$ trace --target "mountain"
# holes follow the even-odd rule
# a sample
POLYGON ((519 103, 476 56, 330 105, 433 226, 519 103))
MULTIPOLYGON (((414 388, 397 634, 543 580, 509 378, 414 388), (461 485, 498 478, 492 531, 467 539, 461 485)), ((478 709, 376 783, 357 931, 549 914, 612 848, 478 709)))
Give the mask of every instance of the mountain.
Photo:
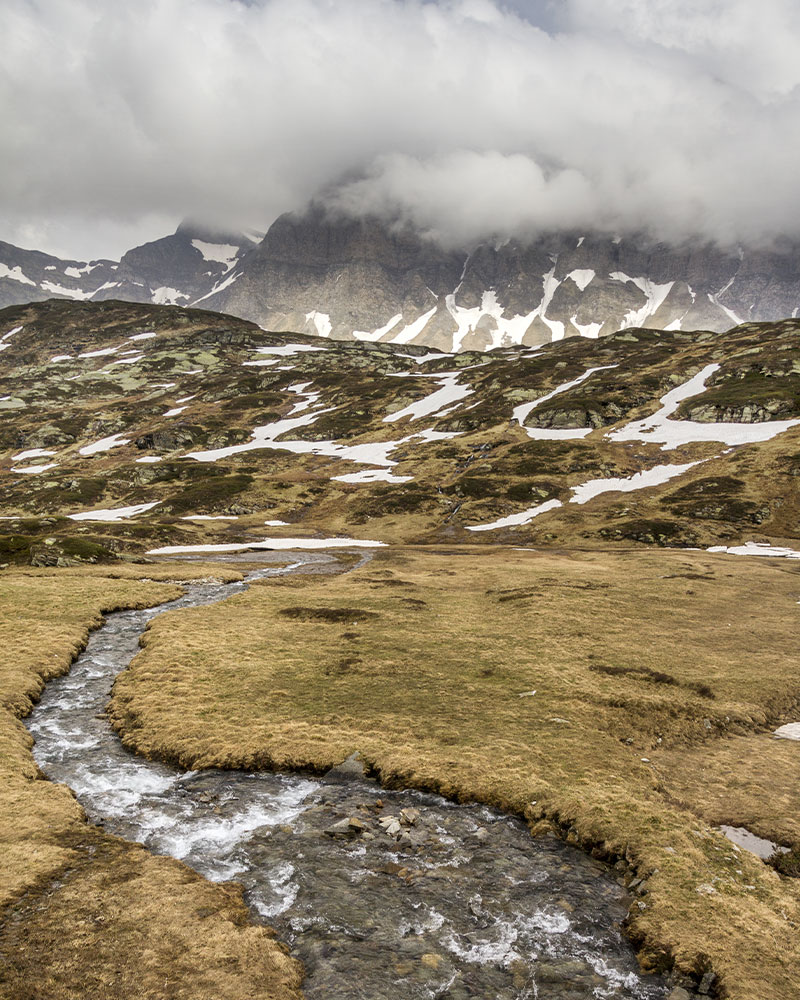
POLYGON ((265 332, 253 323, 209 311, 130 303, 52 301, 0 310, 0 486, 4 497, 0 563, 32 560, 35 564, 136 555, 166 546, 213 543, 247 547, 269 535, 344 536, 389 542, 599 546, 622 545, 697 547, 766 542, 798 549, 800 535, 800 320, 741 325, 725 333, 629 329, 598 339, 572 337, 540 349, 517 347, 447 356, 420 346, 339 341, 265 332))
POLYGON ((98 300, 111 298, 161 304, 197 305, 248 319, 269 330, 301 332, 336 339, 423 345, 446 351, 483 350, 515 344, 535 346, 580 335, 591 339, 631 327, 672 330, 705 329, 720 332, 742 322, 773 321, 797 316, 800 308, 800 245, 786 241, 767 248, 722 248, 695 240, 674 246, 643 235, 619 238, 596 234, 554 233, 529 242, 485 243, 469 249, 446 249, 414 232, 370 219, 334 217, 314 206, 307 213, 280 216, 258 244, 248 236, 209 232, 187 223, 172 235, 129 251, 119 261, 69 262, 0 243, 0 306, 57 297, 98 300))
POLYGON ((249 235, 218 232, 199 225, 184 223, 171 235, 130 250, 117 262, 106 260, 83 262, 61 259, 36 251, 24 250, 0 241, 0 306, 57 298, 99 301, 110 299, 159 304, 187 304, 195 302, 223 288, 240 259, 256 245, 249 235))

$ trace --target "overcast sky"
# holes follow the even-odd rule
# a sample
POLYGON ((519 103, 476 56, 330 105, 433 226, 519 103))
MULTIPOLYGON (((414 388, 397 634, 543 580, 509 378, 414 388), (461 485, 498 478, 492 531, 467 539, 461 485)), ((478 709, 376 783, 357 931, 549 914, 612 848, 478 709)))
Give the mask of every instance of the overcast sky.
POLYGON ((726 242, 800 233, 800 3, 796 0, 460 0, 180 0, 3 0, 0 12, 0 239, 77 258, 118 255, 132 245, 167 233, 184 217, 265 229, 276 216, 318 197, 349 212, 372 212, 411 222, 448 243, 466 243, 484 237, 526 236, 550 227, 600 227, 618 232, 645 227, 669 239, 698 232, 726 242))

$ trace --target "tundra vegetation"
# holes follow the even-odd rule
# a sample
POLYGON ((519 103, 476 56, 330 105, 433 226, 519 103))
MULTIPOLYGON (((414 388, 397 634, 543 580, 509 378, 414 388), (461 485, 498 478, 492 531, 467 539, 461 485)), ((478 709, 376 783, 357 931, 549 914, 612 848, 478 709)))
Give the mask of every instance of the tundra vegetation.
POLYGON ((3 862, 0 878, 0 996, 5 1000, 65 1000, 106 997, 235 998, 269 997, 278 1000, 300 1000, 301 970, 265 928, 253 926, 235 885, 212 885, 177 861, 154 856, 87 823, 82 810, 67 787, 44 780, 30 754, 32 741, 22 722, 47 679, 65 673, 104 613, 123 608, 147 607, 177 597, 182 591, 176 581, 211 575, 223 580, 239 579, 241 574, 221 566, 160 566, 11 571, 0 576, 0 638, 5 653, 0 659, 0 838, 3 862))
POLYGON ((47 302, 0 311, 0 334, 19 328, 0 355, 0 482, 4 497, 0 535, 0 630, 6 652, 0 660, 3 871, 0 875, 0 997, 299 997, 299 969, 262 928, 251 925, 239 895, 87 825, 69 790, 40 780, 21 722, 48 677, 64 672, 104 610, 155 604, 176 595, 176 581, 208 573, 234 580, 237 570, 153 561, 151 549, 219 543, 246 547, 267 537, 356 537, 386 542, 360 570, 329 578, 299 576, 260 582, 223 605, 163 614, 146 634, 144 649, 115 686, 110 717, 132 750, 189 767, 327 768, 358 750, 380 780, 485 802, 525 817, 534 833, 550 828, 616 864, 638 893, 628 926, 646 967, 715 975, 720 996, 791 1000, 800 974, 798 742, 773 740, 770 730, 796 717, 800 694, 796 644, 800 562, 709 554, 705 547, 759 541, 800 549, 800 320, 740 326, 726 334, 630 330, 597 340, 571 338, 537 352, 517 348, 428 359, 425 347, 334 342, 266 333, 250 323, 203 311, 127 304, 47 302), (662 399, 711 366, 703 387, 677 404, 673 417, 696 435, 666 451, 659 440, 619 433, 660 411, 662 399), (733 846, 715 828, 738 825, 794 850, 772 866, 733 846), (454 371, 471 393, 414 417, 454 371), (605 480, 623 485, 581 502, 575 488, 605 480), (681 466, 680 472, 640 485, 631 478, 661 466, 681 466))

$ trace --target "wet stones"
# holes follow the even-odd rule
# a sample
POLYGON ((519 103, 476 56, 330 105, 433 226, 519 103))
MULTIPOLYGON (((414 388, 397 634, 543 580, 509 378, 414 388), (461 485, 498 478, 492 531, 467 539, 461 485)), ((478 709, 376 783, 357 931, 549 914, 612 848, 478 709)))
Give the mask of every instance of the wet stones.
POLYGON ((365 777, 365 768, 359 754, 356 752, 339 764, 330 769, 323 777, 322 781, 327 784, 340 784, 354 781, 361 780, 365 777))
POLYGON ((325 835, 332 838, 347 839, 353 839, 366 831, 366 824, 357 817, 348 817, 348 818, 340 820, 323 831, 325 835))
MULTIPOLYGON (((394 840, 400 847, 419 847, 429 839, 425 831, 417 827, 421 817, 420 811, 413 807, 402 808, 398 814, 378 815, 383 807, 382 800, 377 800, 373 807, 363 806, 359 815, 352 815, 338 820, 325 828, 322 833, 329 838, 353 840, 360 837, 366 840, 373 840, 380 836, 394 840)), ((353 780, 346 768, 344 781, 353 780)), ((351 759, 343 763, 359 764, 351 759)))

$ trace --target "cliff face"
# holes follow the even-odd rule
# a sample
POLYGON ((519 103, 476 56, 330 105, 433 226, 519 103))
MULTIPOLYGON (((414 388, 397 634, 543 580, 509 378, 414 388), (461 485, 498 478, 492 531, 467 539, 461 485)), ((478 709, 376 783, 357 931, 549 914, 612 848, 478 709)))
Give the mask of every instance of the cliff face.
POLYGON ((722 249, 706 244, 667 246, 642 237, 621 239, 561 233, 543 237, 527 245, 514 241, 499 246, 484 244, 470 251, 446 250, 408 231, 393 231, 373 220, 334 220, 314 210, 304 216, 284 216, 275 223, 260 246, 243 260, 235 281, 203 304, 254 320, 267 329, 300 331, 338 338, 424 344, 446 350, 483 349, 514 343, 533 346, 575 335, 597 337, 628 327, 723 330, 738 322, 795 316, 800 302, 800 249, 793 244, 767 250, 722 249))
POLYGON ((246 236, 211 233, 186 225, 173 235, 127 252, 120 261, 68 262, 0 243, 0 306, 54 297, 98 300, 111 298, 161 304, 196 305, 250 319, 269 330, 303 332, 327 337, 425 345, 448 351, 481 350, 512 344, 535 346, 577 335, 593 338, 631 327, 725 330, 742 321, 770 321, 797 316, 800 305, 800 246, 788 242, 768 248, 722 248, 694 241, 678 246, 659 243, 646 236, 617 238, 594 234, 554 233, 528 243, 483 244, 471 249, 445 249, 407 229, 396 229, 373 219, 356 220, 330 216, 316 207, 304 214, 279 217, 258 245, 246 236))

